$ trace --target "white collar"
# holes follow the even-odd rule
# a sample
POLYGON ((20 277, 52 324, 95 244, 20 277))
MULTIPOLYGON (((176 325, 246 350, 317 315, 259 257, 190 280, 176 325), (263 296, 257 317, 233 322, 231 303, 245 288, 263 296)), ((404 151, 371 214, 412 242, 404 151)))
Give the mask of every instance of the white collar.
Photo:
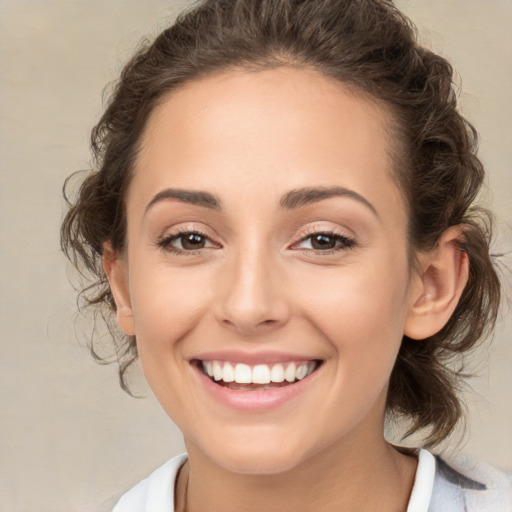
POLYGON ((435 458, 431 453, 424 449, 418 449, 418 464, 413 487, 407 509, 407 512, 428 512, 428 508, 431 500, 436 470, 436 463, 435 458))

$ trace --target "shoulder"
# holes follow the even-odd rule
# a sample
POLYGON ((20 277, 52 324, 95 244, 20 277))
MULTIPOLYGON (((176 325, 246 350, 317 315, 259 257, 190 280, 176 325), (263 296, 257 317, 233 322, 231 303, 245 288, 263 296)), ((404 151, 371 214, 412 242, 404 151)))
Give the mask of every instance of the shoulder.
POLYGON ((173 512, 174 508, 174 487, 177 474, 179 470, 187 458, 186 454, 182 454, 171 459, 157 469, 146 478, 137 484, 123 495, 121 497, 111 512, 173 512))
POLYGON ((512 512, 512 476, 490 465, 468 456, 459 456, 455 458, 448 458, 436 455, 436 472, 429 512, 435 512, 447 510, 471 512, 512 512))

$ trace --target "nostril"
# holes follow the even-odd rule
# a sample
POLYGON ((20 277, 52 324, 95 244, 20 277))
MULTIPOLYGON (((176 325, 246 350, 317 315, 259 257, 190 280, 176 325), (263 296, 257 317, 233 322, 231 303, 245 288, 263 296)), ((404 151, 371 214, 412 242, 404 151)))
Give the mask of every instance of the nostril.
POLYGON ((258 321, 253 322, 247 321, 234 321, 227 318, 222 319, 222 324, 227 327, 234 328, 238 330, 254 332, 258 332, 267 328, 271 328, 276 326, 279 324, 279 320, 275 319, 269 319, 258 321))

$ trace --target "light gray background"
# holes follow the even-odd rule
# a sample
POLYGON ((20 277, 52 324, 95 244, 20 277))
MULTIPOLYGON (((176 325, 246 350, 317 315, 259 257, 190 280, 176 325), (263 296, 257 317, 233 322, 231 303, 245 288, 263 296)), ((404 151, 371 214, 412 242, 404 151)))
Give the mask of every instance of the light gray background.
MULTIPOLYGON (((67 280, 65 262, 59 250, 58 231, 64 208, 60 191, 63 180, 72 171, 88 167, 88 134, 101 112, 101 89, 115 77, 141 36, 155 34, 186 2, 151 0, 0 0, 0 324, 1 328, 0 361, 1 418, 0 427, 0 509, 12 512, 107 512, 122 492, 183 447, 179 433, 152 397, 135 401, 119 389, 115 366, 97 366, 78 343, 75 330, 83 331, 83 322, 74 323, 75 297, 67 280)), ((498 249, 511 251, 512 157, 512 0, 401 0, 399 4, 418 25, 424 41, 450 59, 463 78, 462 109, 481 131, 481 156, 488 168, 491 193, 484 194, 484 202, 491 204, 500 217, 498 249)), ((471 382, 476 392, 468 393, 471 428, 464 449, 504 469, 512 469, 512 326, 510 310, 501 321, 491 349, 479 351, 474 360, 482 375, 471 382)), ((510 254, 504 261, 512 266, 510 254)))

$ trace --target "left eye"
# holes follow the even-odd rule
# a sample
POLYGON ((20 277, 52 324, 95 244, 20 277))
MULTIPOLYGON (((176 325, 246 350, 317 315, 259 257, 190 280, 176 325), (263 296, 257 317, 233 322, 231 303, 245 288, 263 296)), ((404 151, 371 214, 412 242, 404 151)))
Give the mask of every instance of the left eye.
POLYGON ((317 233, 310 235, 303 239, 297 244, 298 248, 318 251, 339 250, 351 247, 354 245, 354 241, 342 235, 331 233, 317 233))

